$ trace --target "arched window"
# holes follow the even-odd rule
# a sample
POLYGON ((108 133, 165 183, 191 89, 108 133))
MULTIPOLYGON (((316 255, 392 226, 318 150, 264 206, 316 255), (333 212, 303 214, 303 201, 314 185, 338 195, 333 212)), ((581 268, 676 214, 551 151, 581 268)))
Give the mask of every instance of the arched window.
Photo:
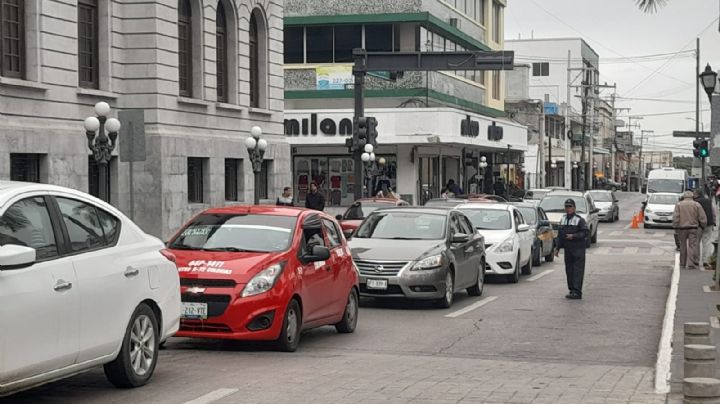
POLYGON ((178 9, 178 60, 179 82, 179 93, 181 96, 192 97, 192 78, 193 74, 192 59, 193 40, 192 13, 190 0, 179 0, 178 9))
POLYGON ((225 8, 222 0, 218 2, 216 20, 216 67, 217 89, 217 100, 221 102, 228 102, 228 35, 227 22, 225 8))
POLYGON ((259 107, 259 92, 260 84, 259 79, 260 73, 258 41, 258 28, 257 24, 256 13, 253 12, 250 17, 249 32, 249 58, 250 80, 250 106, 255 108, 259 107))
POLYGON ((25 21, 24 0, 0 0, 0 55, 2 59, 0 66, 0 75, 5 77, 24 78, 25 52, 25 21))

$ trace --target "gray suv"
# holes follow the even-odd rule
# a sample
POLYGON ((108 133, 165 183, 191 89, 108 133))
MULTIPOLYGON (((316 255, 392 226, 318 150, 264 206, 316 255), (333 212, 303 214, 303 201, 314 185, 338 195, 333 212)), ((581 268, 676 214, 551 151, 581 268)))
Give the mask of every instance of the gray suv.
POLYGON ((464 289, 472 296, 481 296, 484 284, 485 254, 483 236, 477 233, 468 218, 463 213, 445 208, 408 207, 375 211, 364 220, 349 243, 354 261, 360 272, 360 295, 367 297, 400 298, 435 300, 439 307, 447 308, 452 305, 454 293, 464 289))

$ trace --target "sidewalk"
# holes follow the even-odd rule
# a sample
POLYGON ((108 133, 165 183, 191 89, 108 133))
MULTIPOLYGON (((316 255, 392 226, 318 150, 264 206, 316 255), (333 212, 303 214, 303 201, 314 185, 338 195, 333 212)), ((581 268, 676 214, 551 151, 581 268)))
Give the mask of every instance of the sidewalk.
MULTIPOLYGON (((669 397, 669 402, 682 402, 682 390, 684 349, 684 338, 683 327, 685 322, 710 322, 712 326, 712 339, 715 346, 720 346, 720 325, 717 320, 711 318, 720 315, 716 307, 720 302, 720 292, 705 292, 703 286, 712 285, 713 271, 687 270, 680 270, 680 276, 676 312, 674 324, 673 344, 671 370, 671 393, 669 397)), ((716 378, 720 375, 716 370, 716 378)))

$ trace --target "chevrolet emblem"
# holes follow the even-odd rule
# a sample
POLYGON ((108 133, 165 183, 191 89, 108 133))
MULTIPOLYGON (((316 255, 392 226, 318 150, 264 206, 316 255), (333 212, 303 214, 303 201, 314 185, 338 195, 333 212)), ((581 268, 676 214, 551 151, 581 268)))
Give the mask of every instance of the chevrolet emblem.
POLYGON ((205 292, 206 290, 206 288, 195 286, 194 286, 187 289, 186 292, 192 294, 201 294, 205 292))

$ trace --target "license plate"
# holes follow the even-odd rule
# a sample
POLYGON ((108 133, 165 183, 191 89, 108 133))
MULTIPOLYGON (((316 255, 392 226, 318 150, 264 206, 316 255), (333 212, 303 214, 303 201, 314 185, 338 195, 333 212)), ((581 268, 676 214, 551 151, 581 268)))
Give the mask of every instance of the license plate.
POLYGON ((192 319, 207 319, 207 303, 195 303, 183 302, 182 305, 183 310, 182 315, 183 318, 192 319))
POLYGON ((383 290, 387 289, 387 280, 373 279, 368 279, 367 282, 367 288, 370 289, 378 289, 383 290))

